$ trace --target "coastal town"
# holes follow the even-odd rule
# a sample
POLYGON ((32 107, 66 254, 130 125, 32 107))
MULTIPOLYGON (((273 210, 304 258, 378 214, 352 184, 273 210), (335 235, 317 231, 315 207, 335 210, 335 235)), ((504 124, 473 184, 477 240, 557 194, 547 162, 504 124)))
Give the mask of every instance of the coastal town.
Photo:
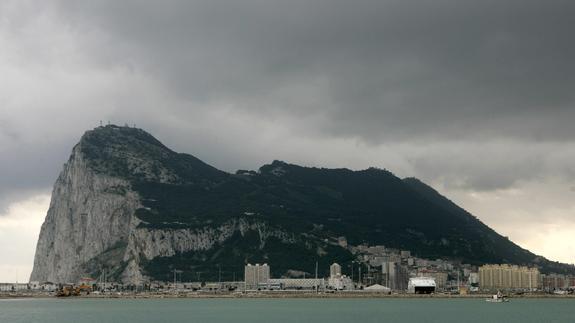
POLYGON ((0 283, 0 296, 103 296, 176 294, 207 295, 245 294, 252 295, 256 294, 264 296, 309 294, 368 295, 415 295, 419 294, 434 295, 482 295, 500 292, 516 295, 572 295, 575 290, 575 276, 560 274, 542 274, 538 268, 505 264, 489 264, 476 266, 455 261, 438 259, 433 260, 416 257, 410 251, 378 246, 361 245, 348 247, 357 258, 348 264, 331 263, 328 277, 319 277, 317 273, 300 273, 301 277, 272 277, 271 270, 272 264, 245 264, 242 280, 224 281, 182 281, 181 276, 182 270, 173 269, 173 281, 149 281, 139 285, 122 283, 107 279, 104 275, 100 277, 82 277, 79 281, 62 283, 33 281, 26 283, 0 283))

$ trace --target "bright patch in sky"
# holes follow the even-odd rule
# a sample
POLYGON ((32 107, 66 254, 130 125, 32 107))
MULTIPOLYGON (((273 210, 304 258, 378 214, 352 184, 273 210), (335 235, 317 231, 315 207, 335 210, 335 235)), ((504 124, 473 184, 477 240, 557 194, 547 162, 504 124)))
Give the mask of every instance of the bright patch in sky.
POLYGON ((482 192, 444 191, 448 198, 452 198, 459 205, 465 208, 500 234, 507 237, 514 242, 536 254, 541 255, 551 260, 567 263, 575 263, 575 222, 573 216, 575 212, 575 195, 570 184, 556 178, 547 180, 520 183, 520 188, 482 192), (573 196, 573 199, 567 199, 566 196, 573 196))
POLYGON ((0 256, 0 282, 28 282, 32 268, 35 249, 41 226, 46 215, 50 200, 50 194, 40 194, 27 199, 10 204, 6 212, 0 214, 0 256))

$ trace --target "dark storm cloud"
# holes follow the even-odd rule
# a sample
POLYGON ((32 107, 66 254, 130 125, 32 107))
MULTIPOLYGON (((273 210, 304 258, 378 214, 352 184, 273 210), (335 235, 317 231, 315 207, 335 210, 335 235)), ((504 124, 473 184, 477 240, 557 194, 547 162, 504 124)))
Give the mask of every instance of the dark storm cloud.
POLYGON ((500 137, 539 141, 575 139, 570 122, 574 119, 575 49, 572 34, 575 4, 571 1, 295 1, 89 1, 63 2, 60 8, 72 25, 84 32, 99 30, 100 41, 92 44, 100 64, 124 65, 152 75, 183 99, 207 104, 214 101, 231 103, 247 112, 271 117, 287 115, 314 120, 313 127, 326 136, 357 137, 371 143, 394 140, 449 140, 455 137, 481 140, 500 137), (302 89, 313 88, 313 97, 302 89))
POLYGON ((441 1, 293 0, 167 1, 11 1, 0 3, 0 85, 19 84, 13 89, 0 88, 0 196, 50 187, 77 138, 100 119, 139 124, 178 151, 190 152, 222 169, 254 168, 276 157, 296 162, 357 168, 372 165, 393 170, 406 166, 400 175, 420 177, 430 181, 443 180, 447 187, 482 190, 510 187, 520 180, 532 180, 558 174, 574 179, 575 135, 571 124, 575 117, 575 55, 572 34, 575 3, 571 1, 441 1), (384 151, 369 162, 348 158, 349 153, 360 154, 359 150, 339 148, 339 140, 357 141, 365 152, 384 151), (385 153, 393 150, 402 157, 388 158, 385 153), (320 152, 329 156, 329 160, 314 157, 320 152), (14 56, 2 56, 12 50, 14 56))
POLYGON ((18 144, 13 148, 4 152, 0 161, 0 215, 11 202, 20 200, 30 196, 36 194, 40 191, 44 192, 49 191, 55 180, 58 173, 62 168, 62 164, 66 161, 69 154, 72 141, 65 141, 65 143, 55 143, 51 145, 33 145, 24 143, 18 144))
MULTIPOLYGON (((557 155, 553 153, 559 147, 552 144, 537 144, 537 149, 529 149, 522 145, 509 143, 483 144, 455 144, 456 148, 444 146, 421 155, 412 161, 415 173, 430 181, 440 179, 447 189, 455 190, 460 189, 479 191, 489 191, 504 188, 513 187, 518 180, 525 181, 542 181, 547 176, 561 174, 563 170, 557 170, 559 165, 566 165, 561 161, 550 162, 557 155)), ((573 150, 570 157, 575 157, 573 150)))

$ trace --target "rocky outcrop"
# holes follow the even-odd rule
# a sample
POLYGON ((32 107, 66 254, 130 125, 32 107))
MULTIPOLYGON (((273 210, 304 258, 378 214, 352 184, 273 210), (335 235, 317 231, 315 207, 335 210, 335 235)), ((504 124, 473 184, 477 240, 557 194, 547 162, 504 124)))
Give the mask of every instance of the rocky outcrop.
POLYGON ((76 282, 83 273, 80 266, 115 246, 127 241, 130 234, 137 226, 139 221, 133 214, 140 206, 138 195, 131 191, 129 181, 97 173, 90 169, 79 144, 75 147, 69 160, 65 165, 53 188, 51 203, 45 221, 42 226, 37 246, 33 269, 30 281, 76 282))
MULTIPOLYGON (((156 229, 139 225, 143 222, 134 214, 142 207, 140 195, 133 189, 129 180, 107 174, 85 155, 85 141, 81 141, 73 150, 71 156, 65 165, 54 186, 50 206, 38 240, 31 281, 48 281, 60 283, 74 283, 84 276, 98 276, 105 270, 108 274, 115 273, 116 279, 126 283, 138 284, 147 278, 141 267, 142 261, 148 261, 158 257, 167 257, 190 251, 208 250, 223 243, 237 232, 243 235, 250 230, 258 232, 262 246, 269 237, 275 237, 289 243, 294 239, 283 231, 271 228, 264 223, 249 221, 245 219, 235 219, 215 227, 172 229, 156 229)), ((163 168, 157 166, 159 177, 149 173, 147 177, 158 182, 178 181, 177 176, 163 168)), ((151 168, 150 161, 134 162, 135 157, 126 158, 127 153, 123 152, 124 156, 139 174, 145 168, 151 168)))
POLYGON ((233 220, 221 226, 214 228, 207 227, 199 229, 182 229, 178 230, 170 229, 156 229, 140 228, 135 230, 130 236, 127 252, 127 256, 135 258, 141 254, 145 259, 150 260, 156 257, 167 257, 190 251, 207 250, 224 243, 235 233, 239 233, 243 235, 250 231, 257 231, 260 241, 261 248, 270 237, 274 237, 285 243, 295 243, 295 238, 285 232, 278 229, 273 229, 263 223, 251 223, 247 220, 243 219, 233 220))
POLYGON ((242 236, 251 231, 257 233, 260 240, 260 249, 271 236, 285 243, 294 243, 296 238, 281 230, 271 228, 264 223, 251 222, 244 219, 240 219, 228 222, 215 228, 209 227, 198 229, 152 229, 144 227, 134 229, 129 237, 127 246, 125 250, 123 261, 128 264, 122 275, 122 281, 136 284, 147 278, 142 272, 141 262, 152 260, 157 257, 169 257, 192 251, 205 251, 222 245, 235 234, 238 233, 242 236))

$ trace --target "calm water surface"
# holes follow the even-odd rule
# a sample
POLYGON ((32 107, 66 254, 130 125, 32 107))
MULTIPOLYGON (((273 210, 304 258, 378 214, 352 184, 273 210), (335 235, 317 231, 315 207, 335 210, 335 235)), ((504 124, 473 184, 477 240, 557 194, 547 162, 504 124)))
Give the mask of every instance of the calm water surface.
POLYGON ((61 323, 70 322, 90 323, 95 322, 120 322, 125 323, 170 322, 317 322, 441 322, 575 322, 575 299, 512 299, 510 303, 502 304, 488 303, 481 299, 138 299, 20 299, 18 300, 0 300, 0 323, 35 322, 61 323))

